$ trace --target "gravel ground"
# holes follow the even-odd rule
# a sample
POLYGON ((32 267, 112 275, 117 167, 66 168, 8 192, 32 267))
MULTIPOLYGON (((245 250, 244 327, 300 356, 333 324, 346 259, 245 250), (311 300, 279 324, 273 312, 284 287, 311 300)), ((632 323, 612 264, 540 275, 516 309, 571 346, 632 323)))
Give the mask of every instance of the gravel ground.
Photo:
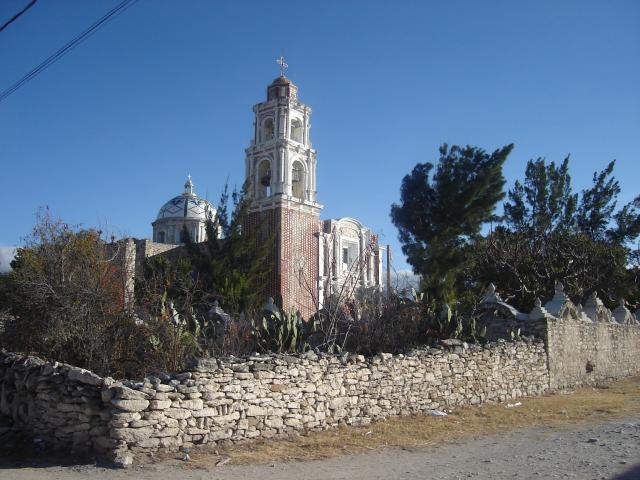
POLYGON ((640 480, 640 416, 593 425, 583 425, 568 429, 541 427, 472 439, 433 448, 409 449, 386 449, 365 454, 350 455, 319 461, 280 463, 256 466, 225 466, 206 469, 193 469, 189 463, 171 461, 124 470, 110 470, 90 465, 68 466, 52 465, 50 460, 44 459, 30 465, 10 465, 0 459, 0 480, 30 480, 51 479, 70 480, 90 477, 116 479, 171 479, 244 480, 255 478, 260 480, 367 479, 425 479, 436 480, 483 479, 492 480, 569 478, 584 480, 595 479, 640 480))

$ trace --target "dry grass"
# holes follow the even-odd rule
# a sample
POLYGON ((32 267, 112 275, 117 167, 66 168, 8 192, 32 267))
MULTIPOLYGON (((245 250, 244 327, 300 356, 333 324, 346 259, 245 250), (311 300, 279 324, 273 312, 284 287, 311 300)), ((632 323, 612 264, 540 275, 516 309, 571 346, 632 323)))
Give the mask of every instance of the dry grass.
MULTIPOLYGON (((363 452, 385 447, 412 448, 431 446, 441 443, 455 441, 468 437, 527 427, 540 426, 560 427, 640 414, 640 377, 616 382, 603 387, 579 389, 570 394, 556 394, 540 397, 520 399, 522 406, 507 408, 505 403, 461 408, 453 411, 446 417, 422 416, 396 417, 377 422, 367 427, 345 427, 277 440, 259 441, 230 447, 220 452, 221 456, 230 456, 230 464, 258 464, 282 461, 322 459, 339 455, 363 452)), ((190 466, 194 468, 206 468, 219 460, 220 456, 199 452, 194 454, 190 466)))

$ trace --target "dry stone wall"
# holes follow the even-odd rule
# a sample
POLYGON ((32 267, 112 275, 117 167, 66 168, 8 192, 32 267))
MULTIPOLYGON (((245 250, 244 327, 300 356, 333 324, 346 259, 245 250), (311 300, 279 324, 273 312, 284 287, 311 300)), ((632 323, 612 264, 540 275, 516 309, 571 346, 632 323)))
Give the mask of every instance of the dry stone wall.
POLYGON ((94 373, 78 368, 56 362, 47 362, 35 357, 25 357, 13 354, 0 353, 0 414, 11 419, 14 427, 27 432, 48 444, 75 451, 107 451, 111 449, 111 442, 109 438, 109 410, 105 409, 101 397, 104 380, 94 373))
POLYGON ((483 297, 481 321, 490 337, 508 337, 517 341, 498 340, 483 347, 466 345, 458 341, 442 341, 443 346, 415 351, 406 355, 380 354, 369 359, 359 355, 320 355, 310 352, 300 355, 257 355, 246 358, 203 359, 186 372, 148 377, 140 382, 118 382, 69 365, 0 352, 0 415, 12 418, 13 427, 24 430, 51 445, 74 450, 103 452, 120 465, 131 464, 136 453, 178 448, 223 441, 232 442, 283 435, 293 431, 316 431, 340 425, 364 425, 381 418, 544 394, 544 391, 591 384, 640 373, 640 326, 637 315, 629 311, 623 302, 610 312, 594 294, 582 305, 572 303, 558 282, 554 297, 543 306, 539 299, 528 315, 503 302, 492 285, 483 297))
POLYGON ((361 425, 386 417, 542 394, 548 389, 549 381, 545 348, 541 342, 499 342, 484 348, 470 346, 456 347, 454 351, 443 349, 430 349, 405 355, 381 354, 372 358, 357 355, 327 356, 310 353, 297 356, 259 355, 247 358, 203 359, 188 372, 146 378, 141 382, 115 382, 82 370, 9 354, 0 355, 0 377, 2 381, 2 413, 12 417, 18 426, 56 445, 81 450, 91 449, 106 452, 120 464, 130 464, 135 453, 183 447, 220 441, 242 441, 254 438, 269 438, 297 430, 321 430, 342 424, 361 425))

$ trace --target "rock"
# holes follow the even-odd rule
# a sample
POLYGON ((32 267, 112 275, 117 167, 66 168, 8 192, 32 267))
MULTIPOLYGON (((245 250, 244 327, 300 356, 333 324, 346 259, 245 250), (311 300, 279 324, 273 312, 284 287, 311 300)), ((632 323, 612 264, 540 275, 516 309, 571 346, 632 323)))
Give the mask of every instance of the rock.
POLYGON ((145 410, 149 405, 149 401, 141 399, 133 400, 121 399, 117 398, 110 401, 111 405, 121 410, 131 412, 136 412, 145 410))
POLYGON ((99 376, 87 370, 78 368, 71 368, 67 374, 67 378, 70 380, 75 381, 86 384, 96 386, 102 385, 103 379, 99 376))
POLYGON ((190 414, 195 418, 206 417, 211 417, 216 416, 218 415, 218 411, 214 408, 203 408, 203 409, 194 411, 190 414))
POLYGON ((154 410, 163 410, 167 409, 171 407, 172 401, 170 400, 151 400, 149 404, 149 409, 154 410))
POLYGON ((188 418, 192 416, 192 412, 190 410, 181 408, 170 408, 166 410, 164 410, 165 415, 168 417, 178 419, 184 419, 188 418))
POLYGON ((170 392, 175 391, 175 388, 170 385, 162 384, 158 384, 154 386, 154 389, 159 392, 170 392))
POLYGON ((199 410, 203 408, 203 400, 198 398, 199 399, 183 400, 181 403, 181 407, 186 409, 195 410, 199 410))
POLYGON ((114 391, 115 398, 129 400, 147 399, 147 395, 143 392, 130 388, 121 384, 116 384, 109 388, 114 391))
POLYGON ((117 468, 126 468, 130 467, 133 463, 134 459, 133 455, 127 450, 116 450, 113 454, 112 461, 113 465, 117 468))
POLYGON ((252 417, 263 416, 267 414, 267 410, 265 408, 257 406, 258 405, 251 405, 247 408, 246 412, 246 416, 248 417, 252 417))
POLYGON ((115 428, 111 430, 111 437, 117 440, 121 440, 130 443, 136 443, 146 439, 152 436, 155 430, 151 427, 143 427, 141 428, 115 428))
POLYGON ((136 412, 126 412, 119 410, 113 410, 111 417, 111 422, 127 423, 138 420, 142 418, 140 413, 136 412))

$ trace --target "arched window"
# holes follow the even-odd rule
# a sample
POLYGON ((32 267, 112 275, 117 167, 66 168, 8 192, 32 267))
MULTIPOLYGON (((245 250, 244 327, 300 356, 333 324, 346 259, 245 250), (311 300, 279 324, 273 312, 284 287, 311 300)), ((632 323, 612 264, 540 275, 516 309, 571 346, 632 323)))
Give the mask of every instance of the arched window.
POLYGON ((165 243, 165 232, 163 231, 159 231, 157 234, 157 242, 160 243, 165 243))
POLYGON ((297 118, 292 120, 291 125, 291 129, 290 136, 291 140, 301 143, 302 143, 302 122, 298 119, 297 118))
POLYGON ((272 118, 268 118, 264 121, 262 130, 263 134, 262 137, 262 141, 268 141, 274 138, 274 122, 272 118))
POLYGON ((268 160, 264 160, 258 165, 257 188, 257 198, 263 198, 267 197, 271 195, 271 174, 270 163, 268 160))
POLYGON ((305 172, 304 167, 301 162, 295 161, 293 165, 292 172, 292 195, 297 198, 304 199, 305 183, 305 172))

